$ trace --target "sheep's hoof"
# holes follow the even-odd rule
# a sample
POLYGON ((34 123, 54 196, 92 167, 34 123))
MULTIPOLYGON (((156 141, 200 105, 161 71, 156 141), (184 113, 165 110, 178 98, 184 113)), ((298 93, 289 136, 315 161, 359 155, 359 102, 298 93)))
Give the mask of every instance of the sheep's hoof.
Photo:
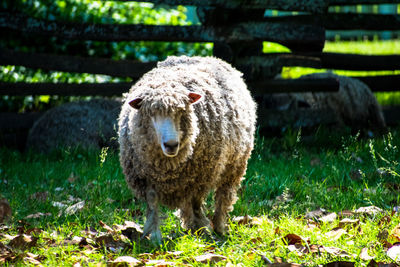
POLYGON ((226 234, 226 229, 225 224, 221 224, 216 227, 214 225, 214 232, 219 235, 222 236, 226 234))
POLYGON ((142 239, 149 239, 153 245, 158 246, 160 246, 162 243, 162 236, 160 230, 155 230, 157 231, 153 231, 149 234, 144 234, 142 237, 142 239))

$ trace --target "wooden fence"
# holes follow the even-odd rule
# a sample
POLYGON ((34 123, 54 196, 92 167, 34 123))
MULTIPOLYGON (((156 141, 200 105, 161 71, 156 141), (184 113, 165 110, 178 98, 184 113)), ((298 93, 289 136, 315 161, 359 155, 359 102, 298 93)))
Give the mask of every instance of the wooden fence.
MULTIPOLYGON (((329 7, 365 4, 369 5, 386 3, 399 4, 400 0, 215 0, 146 0, 155 4, 196 6, 201 25, 185 26, 170 26, 106 24, 68 23, 38 19, 21 13, 0 10, 0 28, 22 33, 33 38, 37 36, 56 37, 62 39, 77 40, 110 41, 117 42, 121 41, 200 42, 213 42, 214 55, 230 62, 244 73, 254 95, 279 92, 334 91, 338 90, 338 82, 332 79, 314 80, 278 80, 272 79, 286 66, 300 66, 318 68, 353 70, 400 70, 400 55, 365 55, 330 53, 322 52, 326 37, 326 30, 335 30, 400 31, 400 14, 377 14, 331 13, 329 7), (289 48, 291 53, 266 54, 262 52, 262 41, 276 42, 289 48), (299 14, 274 17, 264 17, 266 8, 287 11, 299 11, 299 14)), ((20 52, 0 47, 0 65, 16 65, 49 70, 84 73, 103 74, 118 77, 131 77, 134 81, 157 64, 155 62, 141 62, 126 60, 115 60, 104 58, 81 57, 49 54, 20 52)), ((0 95, 101 95, 106 96, 119 95, 129 89, 131 83, 98 83, 86 84, 46 83, 12 83, 0 82, 0 95)), ((391 76, 359 77, 374 91, 400 91, 400 74, 391 76)), ((0 114, 0 129, 6 127, 29 127, 35 117, 30 115, 25 121, 19 114, 0 114)))

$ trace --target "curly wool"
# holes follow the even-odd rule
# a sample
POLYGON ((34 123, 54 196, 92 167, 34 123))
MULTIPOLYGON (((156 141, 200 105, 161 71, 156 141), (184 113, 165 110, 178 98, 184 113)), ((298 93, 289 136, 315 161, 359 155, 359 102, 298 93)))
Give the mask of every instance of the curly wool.
POLYGON ((385 131, 386 125, 382 110, 374 95, 366 84, 357 79, 344 76, 340 76, 332 73, 326 72, 328 73, 319 73, 303 76, 305 78, 315 78, 319 79, 324 78, 334 78, 338 80, 340 86, 338 92, 326 93, 322 92, 308 93, 301 93, 293 94, 296 100, 305 102, 309 104, 312 109, 319 109, 328 107, 335 113, 339 126, 344 126, 346 125, 356 130, 361 129, 367 129, 381 131, 385 131))
POLYGON ((117 148, 117 132, 116 128, 118 115, 120 111, 121 103, 115 100, 99 99, 94 99, 87 101, 79 101, 67 103, 50 109, 43 114, 34 124, 29 133, 27 141, 27 147, 43 153, 48 153, 57 148, 75 148, 79 147, 86 148, 100 148, 105 146, 110 147, 117 148))
POLYGON ((151 189, 155 191, 159 202, 171 208, 185 208, 194 198, 202 202, 211 189, 216 189, 216 201, 225 201, 221 212, 225 213, 231 210, 236 198, 236 192, 245 173, 248 159, 253 148, 256 117, 256 106, 242 78, 242 74, 223 61, 213 57, 183 57, 170 57, 159 63, 157 67, 146 74, 134 85, 126 96, 119 119, 120 161, 127 181, 137 197, 146 199, 146 193, 151 189), (157 141, 155 131, 151 123, 151 117, 158 114, 169 115, 180 124, 181 136, 181 146, 176 157, 165 157, 157 141), (204 97, 199 103, 191 104, 188 95, 190 91, 200 94, 204 97), (129 104, 129 100, 139 97, 143 98, 142 104, 139 110, 133 109, 129 104))

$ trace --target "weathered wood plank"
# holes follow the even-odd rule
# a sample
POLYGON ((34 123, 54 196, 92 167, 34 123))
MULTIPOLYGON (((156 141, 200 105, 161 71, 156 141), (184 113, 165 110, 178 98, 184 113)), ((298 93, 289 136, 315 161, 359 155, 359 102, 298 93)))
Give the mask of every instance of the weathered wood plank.
POLYGON ((103 58, 96 58, 62 55, 39 53, 31 53, 15 51, 3 48, 0 48, 0 65, 20 65, 31 68, 39 68, 45 70, 54 70, 61 71, 82 73, 103 74, 113 76, 138 78, 151 69, 156 66, 156 62, 152 62, 144 63, 136 61, 124 60, 114 60, 103 58))
POLYGON ((362 55, 354 54, 332 53, 320 53, 321 64, 322 68, 336 69, 349 70, 393 70, 400 69, 400 55, 362 55))
POLYGON ((369 4, 393 4, 400 3, 400 0, 329 0, 329 5, 333 6, 334 5, 352 5, 369 4))
MULTIPOLYGON (((110 96, 119 95, 128 91, 133 83, 88 83, 78 84, 56 83, 12 83, 0 82, 0 95, 67 95, 69 96, 73 95, 77 96, 94 95, 110 96)), ((299 79, 283 80, 270 80, 249 82, 248 84, 253 94, 258 95, 269 93, 304 92, 333 92, 338 90, 339 86, 338 82, 334 79, 299 79)), ((400 75, 387 75, 388 76, 352 77, 359 79, 367 84, 373 92, 392 91, 400 91, 400 75)))
MULTIPOLYGON (((180 5, 185 5, 203 7, 218 7, 230 9, 238 9, 242 8, 251 9, 274 9, 286 11, 302 11, 314 13, 326 13, 328 6, 328 0, 271 0, 267 1, 263 0, 245 0, 247 1, 239 0, 146 0, 146 2, 150 2, 156 4, 160 4, 173 6, 180 5)), ((115 0, 118 1, 129 2, 134 0, 115 0)), ((111 1, 109 0, 101 0, 104 1, 111 1)))
POLYGON ((384 75, 380 76, 370 76, 362 77, 356 76, 358 77, 352 77, 359 79, 368 85, 373 92, 379 92, 400 91, 400 75, 384 75))
POLYGON ((132 85, 132 83, 83 83, 79 84, 67 83, 25 83, 21 82, 17 83, 12 83, 0 82, 0 95, 51 95, 74 96, 87 96, 91 95, 112 96, 116 96, 121 95, 125 92, 127 92, 132 85))
POLYGON ((313 25, 298 25, 291 23, 282 23, 254 22, 240 23, 230 26, 211 27, 195 26, 160 26, 136 24, 135 25, 111 24, 83 24, 61 23, 28 17, 22 14, 11 14, 7 12, 0 12, 0 27, 9 29, 29 34, 37 34, 47 36, 51 36, 69 39, 105 41, 174 41, 197 42, 223 42, 246 41, 268 41, 277 42, 297 50, 315 51, 322 50, 325 39, 325 32, 322 27, 313 25))
POLYGON ((262 95, 272 93, 277 93, 300 92, 334 92, 339 90, 339 82, 335 79, 330 78, 326 79, 290 79, 268 80, 256 82, 251 82, 248 84, 253 95, 262 95))
POLYGON ((328 30, 371 30, 375 31, 392 30, 400 30, 400 15, 392 14, 370 14, 348 13, 328 13, 330 14, 318 15, 301 15, 289 16, 269 17, 265 17, 261 20, 268 22, 275 23, 279 22, 282 23, 289 23, 313 25, 322 25, 328 30))

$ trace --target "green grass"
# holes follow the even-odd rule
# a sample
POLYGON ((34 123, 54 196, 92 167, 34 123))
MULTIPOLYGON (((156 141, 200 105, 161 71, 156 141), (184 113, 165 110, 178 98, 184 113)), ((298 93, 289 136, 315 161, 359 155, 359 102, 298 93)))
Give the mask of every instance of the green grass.
MULTIPOLYGON (((310 241, 309 245, 315 244, 339 248, 351 255, 344 259, 361 264, 369 263, 359 257, 362 248, 368 247, 370 255, 374 255, 376 261, 390 262, 381 241, 376 237, 385 228, 390 235, 400 221, 399 215, 391 216, 392 207, 400 206, 399 181, 400 166, 399 161, 400 130, 395 128, 387 136, 370 139, 362 139, 356 136, 343 137, 320 129, 312 140, 295 131, 289 131, 280 139, 259 137, 239 194, 239 199, 231 216, 251 215, 257 218, 258 223, 252 227, 229 221, 229 235, 211 238, 184 233, 172 211, 162 209, 163 222, 162 231, 165 241, 161 247, 156 247, 144 239, 132 243, 125 241, 125 250, 117 251, 92 244, 81 246, 70 242, 74 236, 88 236, 81 231, 90 227, 100 232, 107 232, 100 224, 100 220, 108 225, 121 224, 128 220, 143 224, 145 207, 141 201, 135 199, 124 181, 117 154, 112 151, 59 151, 47 156, 27 152, 23 153, 2 148, 0 152, 0 194, 9 201, 13 212, 11 220, 7 223, 9 229, 0 230, 0 242, 7 245, 10 241, 6 234, 17 235, 18 231, 35 227, 43 230, 38 236, 38 244, 29 249, 13 250, 15 258, 6 264, 27 264, 22 260, 28 251, 35 254, 45 266, 73 265, 78 262, 87 266, 103 265, 121 255, 129 255, 148 263, 149 259, 168 260, 178 264, 205 265, 196 261, 195 257, 210 252, 222 255, 228 259, 215 264, 224 266, 229 262, 234 265, 259 266, 264 264, 261 254, 272 260, 277 256, 284 261, 314 266, 342 259, 329 253, 311 254, 299 254, 291 249, 282 239, 288 234, 297 234, 310 241), (338 225, 339 219, 326 223, 319 223, 311 229, 310 222, 303 217, 309 211, 321 208, 335 213, 372 205, 382 208, 384 212, 372 217, 361 216, 358 228, 347 227, 345 234, 336 240, 328 236, 329 231, 338 225), (81 200, 85 201, 84 209, 67 216, 62 208, 55 207, 55 201, 70 206, 81 200), (52 214, 32 220, 25 217, 38 212, 52 214), (388 214, 392 220, 381 226, 381 218, 388 214), (40 195, 46 195, 46 199, 40 199, 40 195), (180 256, 171 256, 174 251, 180 256)), ((213 205, 211 196, 206 205, 211 209, 213 205)), ((387 241, 392 243, 397 240, 391 234, 387 241)))

